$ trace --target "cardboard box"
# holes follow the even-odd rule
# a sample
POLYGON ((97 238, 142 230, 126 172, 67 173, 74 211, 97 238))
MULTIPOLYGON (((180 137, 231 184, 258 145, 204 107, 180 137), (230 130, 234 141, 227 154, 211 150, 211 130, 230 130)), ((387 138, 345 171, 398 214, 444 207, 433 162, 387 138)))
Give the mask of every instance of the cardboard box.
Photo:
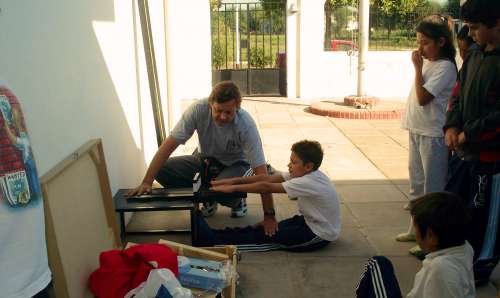
MULTIPOLYGON (((231 262, 233 270, 237 273, 237 247, 229 245, 218 247, 209 247, 199 248, 186 245, 166 240, 161 239, 158 243, 164 244, 168 246, 179 255, 189 257, 204 259, 216 261, 223 261, 228 260, 231 262)), ((222 298, 236 298, 236 284, 237 278, 235 273, 231 281, 229 286, 225 288, 222 292, 222 298)), ((203 289, 198 291, 194 288, 193 293, 204 293, 203 289)), ((215 295, 210 295, 208 296, 202 296, 205 297, 215 297, 215 295)))
POLYGON ((205 289, 210 290, 220 291, 228 285, 229 280, 227 274, 232 275, 233 273, 232 266, 229 261, 223 261, 223 262, 183 256, 178 256, 179 273, 178 280, 184 287, 205 289))

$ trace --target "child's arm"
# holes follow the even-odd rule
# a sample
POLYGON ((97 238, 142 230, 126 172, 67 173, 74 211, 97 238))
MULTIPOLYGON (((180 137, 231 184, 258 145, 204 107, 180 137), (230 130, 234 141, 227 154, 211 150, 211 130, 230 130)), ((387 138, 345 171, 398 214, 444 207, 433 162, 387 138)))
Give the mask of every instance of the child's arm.
POLYGON ((273 175, 257 175, 241 177, 228 178, 224 179, 212 180, 211 183, 212 186, 227 185, 247 184, 251 183, 260 182, 268 182, 277 183, 284 182, 284 180, 281 174, 275 174, 273 175))
POLYGON ((229 185, 227 184, 214 186, 210 188, 211 190, 229 193, 234 192, 262 193, 284 193, 286 192, 283 187, 282 183, 278 182, 258 181, 260 182, 256 182, 245 184, 237 184, 229 185))
POLYGON ((412 51, 412 61, 414 65, 415 69, 415 88, 418 102, 420 106, 425 106, 433 100, 434 96, 430 93, 423 87, 424 83, 422 71, 423 65, 423 59, 419 51, 412 51))
POLYGON ((458 146, 458 136, 460 132, 458 128, 462 126, 461 121, 461 114, 459 108, 460 81, 461 80, 457 80, 448 103, 445 126, 443 128, 445 135, 445 144, 452 150, 456 150, 458 146))

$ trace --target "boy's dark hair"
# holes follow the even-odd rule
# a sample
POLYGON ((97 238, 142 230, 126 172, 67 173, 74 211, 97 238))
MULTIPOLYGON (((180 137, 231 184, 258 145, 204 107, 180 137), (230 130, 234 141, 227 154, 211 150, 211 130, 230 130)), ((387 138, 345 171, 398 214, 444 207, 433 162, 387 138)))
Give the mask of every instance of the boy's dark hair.
POLYGON ((222 81, 217 84, 213 87, 212 91, 208 98, 209 104, 218 103, 224 103, 232 100, 236 100, 237 105, 239 108, 242 100, 241 95, 238 86, 231 81, 222 81))
POLYGON ((439 14, 434 14, 426 17, 421 20, 416 27, 416 31, 422 34, 436 42, 439 42, 440 38, 445 38, 445 43, 441 49, 441 56, 455 63, 456 50, 454 45, 453 38, 452 29, 451 31, 452 23, 451 18, 447 16, 439 14))
POLYGON ((320 166, 322 162, 323 156, 323 151, 319 142, 315 141, 303 140, 293 144, 291 149, 302 161, 305 164, 310 162, 313 163, 313 170, 317 170, 320 166))
POLYGON ((456 195, 448 192, 436 192, 429 193, 415 200, 412 204, 410 211, 414 222, 420 231, 421 237, 425 238, 429 227, 437 235, 438 239, 437 249, 443 249, 464 244, 466 239, 466 235, 465 231, 469 220, 469 215, 462 199, 456 195))
POLYGON ((480 23, 490 28, 494 27, 496 24, 498 19, 500 19, 500 0, 468 0, 460 7, 460 18, 466 22, 475 23, 480 23))
POLYGON ((469 48, 473 43, 474 45, 474 41, 469 35, 469 28, 466 24, 465 26, 464 24, 457 34, 457 39, 465 42, 469 48))

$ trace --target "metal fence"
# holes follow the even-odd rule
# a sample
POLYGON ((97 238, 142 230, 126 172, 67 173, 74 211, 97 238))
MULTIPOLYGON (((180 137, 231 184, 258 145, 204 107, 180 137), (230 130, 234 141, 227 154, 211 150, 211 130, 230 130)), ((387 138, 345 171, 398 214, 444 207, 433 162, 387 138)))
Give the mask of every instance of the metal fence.
MULTIPOLYGON (((422 7, 411 13, 390 15, 371 5, 370 13, 369 50, 407 50, 415 48, 416 44, 416 35, 415 28, 418 22, 424 17, 433 13, 440 13, 449 15, 454 18, 458 17, 458 10, 449 10, 438 7, 422 7)), ((357 7, 347 6, 332 8, 325 7, 325 38, 324 49, 327 51, 339 51, 352 49, 356 49, 358 44, 357 40, 358 30, 357 26, 358 18, 357 7), (344 45, 343 47, 338 45, 344 45)))
POLYGON ((223 80, 232 80, 240 89, 243 95, 250 96, 286 96, 286 1, 267 2, 260 2, 253 0, 246 3, 231 3, 225 2, 213 9, 211 13, 212 71, 212 83, 214 84, 223 80))
POLYGON ((286 49, 286 11, 284 2, 268 2, 264 3, 223 3, 211 12, 212 56, 212 61, 213 69, 271 68, 277 66, 279 54, 280 52, 284 53, 286 49))

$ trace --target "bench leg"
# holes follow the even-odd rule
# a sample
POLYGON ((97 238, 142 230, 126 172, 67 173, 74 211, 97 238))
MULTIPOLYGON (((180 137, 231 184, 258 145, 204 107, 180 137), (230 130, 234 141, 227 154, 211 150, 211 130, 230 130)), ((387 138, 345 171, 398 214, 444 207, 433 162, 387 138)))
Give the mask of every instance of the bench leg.
POLYGON ((199 209, 195 206, 199 205, 195 203, 193 207, 193 208, 190 209, 191 227, 191 231, 192 245, 195 247, 198 241, 198 237, 197 220, 197 209, 199 209))
POLYGON ((125 225, 124 212, 119 212, 120 228, 120 237, 122 245, 125 245, 125 225))

